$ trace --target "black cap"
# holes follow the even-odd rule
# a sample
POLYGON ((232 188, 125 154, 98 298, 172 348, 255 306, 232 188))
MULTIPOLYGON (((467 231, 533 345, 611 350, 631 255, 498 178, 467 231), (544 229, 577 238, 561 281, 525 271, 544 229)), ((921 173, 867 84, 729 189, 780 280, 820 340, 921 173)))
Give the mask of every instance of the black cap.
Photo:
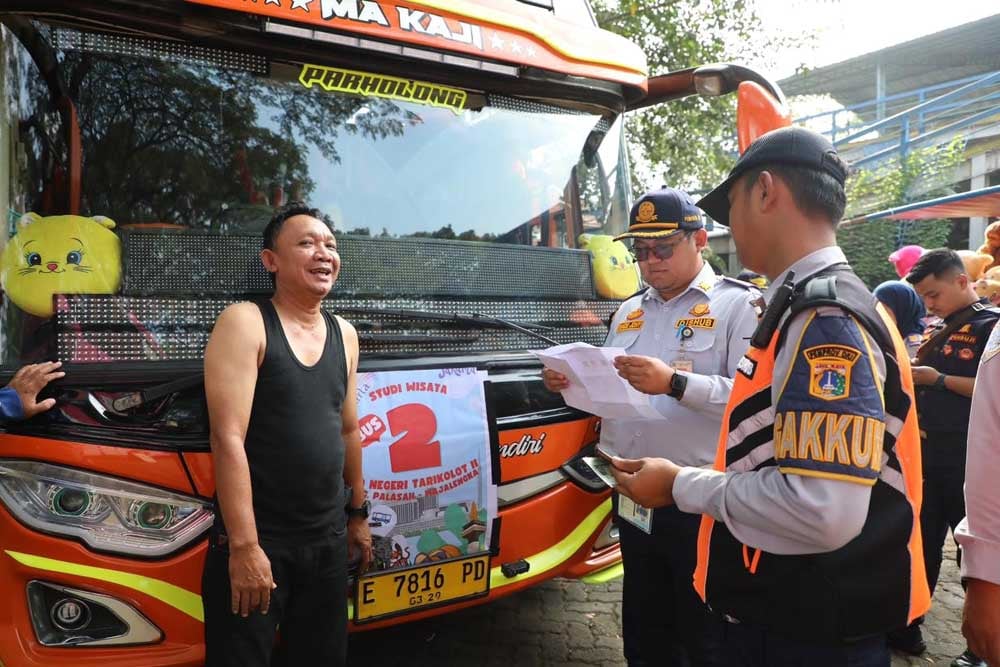
POLYGON ((664 238, 679 232, 701 229, 704 225, 702 213, 695 205, 691 197, 686 192, 665 186, 661 189, 649 191, 635 202, 630 212, 630 225, 627 232, 615 237, 614 241, 629 238, 664 238))
POLYGON ((838 154, 834 146, 824 135, 802 127, 790 126, 773 130, 757 138, 737 160, 726 180, 698 201, 697 205, 719 223, 729 226, 729 191, 734 182, 750 169, 764 164, 782 164, 820 171, 833 176, 842 188, 848 175, 848 167, 838 154))

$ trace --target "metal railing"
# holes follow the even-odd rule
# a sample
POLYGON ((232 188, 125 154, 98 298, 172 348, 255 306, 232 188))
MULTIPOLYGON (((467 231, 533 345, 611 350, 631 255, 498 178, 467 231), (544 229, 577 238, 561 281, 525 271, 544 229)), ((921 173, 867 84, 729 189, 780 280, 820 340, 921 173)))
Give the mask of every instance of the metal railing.
POLYGON ((891 158, 904 156, 915 148, 941 145, 955 138, 996 122, 1000 131, 1000 71, 984 75, 956 80, 928 87, 875 99, 835 110, 796 119, 796 124, 805 124, 827 134, 842 153, 846 153, 855 167, 870 167, 891 158), (880 108, 892 112, 888 117, 870 122, 880 108))

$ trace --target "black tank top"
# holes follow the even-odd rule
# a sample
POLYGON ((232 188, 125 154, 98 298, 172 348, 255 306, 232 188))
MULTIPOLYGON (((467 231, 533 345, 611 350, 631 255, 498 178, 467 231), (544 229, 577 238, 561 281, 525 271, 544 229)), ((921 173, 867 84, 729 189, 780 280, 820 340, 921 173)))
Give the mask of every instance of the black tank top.
POLYGON ((304 365, 295 357, 271 300, 256 303, 262 312, 266 335, 266 352, 259 368, 245 444, 250 471, 256 527, 261 538, 278 538, 284 541, 306 540, 343 531, 346 523, 343 472, 345 448, 341 433, 341 411, 347 387, 347 367, 341 331, 335 317, 323 311, 327 332, 325 347, 319 360, 312 367, 304 365))

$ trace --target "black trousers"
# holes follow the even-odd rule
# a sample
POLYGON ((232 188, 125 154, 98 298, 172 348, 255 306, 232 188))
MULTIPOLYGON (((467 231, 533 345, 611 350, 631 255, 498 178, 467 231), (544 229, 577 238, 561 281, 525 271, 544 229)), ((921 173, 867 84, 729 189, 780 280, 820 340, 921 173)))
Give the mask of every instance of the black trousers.
POLYGON ((806 642, 771 632, 754 625, 727 623, 724 632, 724 664, 728 667, 890 667, 891 657, 885 636, 879 636, 847 643, 806 642))
POLYGON ((262 539, 261 544, 271 563, 273 579, 278 587, 272 591, 269 611, 266 615, 257 610, 244 617, 231 612, 231 592, 228 568, 229 551, 216 535, 212 536, 203 574, 202 591, 205 621, 206 667, 265 667, 271 665, 341 667, 346 665, 347 630, 347 536, 343 532, 300 545, 281 544, 262 539), (280 630, 280 643, 276 647, 276 636, 280 630))
POLYGON ((660 666, 685 667, 724 665, 721 655, 721 642, 724 622, 707 608, 693 588, 693 574, 696 563, 696 545, 701 516, 682 512, 675 507, 654 509, 652 534, 648 534, 617 516, 617 493, 614 498, 615 518, 619 530, 624 569, 622 612, 624 653, 630 667, 660 666))
POLYGON ((923 500, 921 512, 921 525, 926 573, 931 592, 934 591, 939 575, 943 557, 943 547, 950 527, 953 532, 966 513, 964 495, 964 486, 967 439, 967 433, 951 433, 929 432, 922 442, 923 474, 923 500))

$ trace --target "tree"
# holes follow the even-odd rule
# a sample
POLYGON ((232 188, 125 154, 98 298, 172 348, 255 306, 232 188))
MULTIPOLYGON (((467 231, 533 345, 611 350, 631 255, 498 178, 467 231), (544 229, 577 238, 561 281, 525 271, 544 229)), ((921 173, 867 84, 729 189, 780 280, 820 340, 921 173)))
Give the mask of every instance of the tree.
MULTIPOLYGON (((915 150, 876 169, 859 171, 847 183, 848 219, 864 212, 871 212, 952 193, 948 182, 956 167, 964 158, 964 142, 957 140, 947 145, 915 150)), ((838 235, 839 243, 856 273, 871 287, 898 277, 887 256, 903 245, 915 244, 927 248, 946 246, 952 227, 951 220, 940 219, 910 222, 890 220, 878 220, 845 227, 838 235)))
MULTIPOLYGON (((654 74, 722 61, 747 62, 761 60, 761 54, 777 50, 778 45, 792 42, 790 38, 772 36, 762 29, 753 1, 743 0, 596 0, 593 4, 600 25, 637 43, 646 53, 650 72, 654 74)), ((715 98, 693 97, 652 107, 632 114, 626 130, 633 160, 633 186, 637 194, 663 184, 694 190, 706 189, 716 184, 732 165, 736 153, 734 95, 715 98)))
POLYGON ((195 227, 253 226, 248 221, 266 222, 275 195, 290 194, 293 199, 307 198, 316 187, 307 164, 310 146, 317 148, 327 160, 340 161, 337 146, 340 132, 356 133, 375 140, 399 135, 416 120, 392 101, 321 93, 302 95, 300 90, 241 72, 164 60, 69 51, 61 61, 61 74, 78 111, 84 160, 82 183, 86 210, 133 222, 173 222, 195 227), (242 206, 237 216, 227 214, 235 204, 242 206))

